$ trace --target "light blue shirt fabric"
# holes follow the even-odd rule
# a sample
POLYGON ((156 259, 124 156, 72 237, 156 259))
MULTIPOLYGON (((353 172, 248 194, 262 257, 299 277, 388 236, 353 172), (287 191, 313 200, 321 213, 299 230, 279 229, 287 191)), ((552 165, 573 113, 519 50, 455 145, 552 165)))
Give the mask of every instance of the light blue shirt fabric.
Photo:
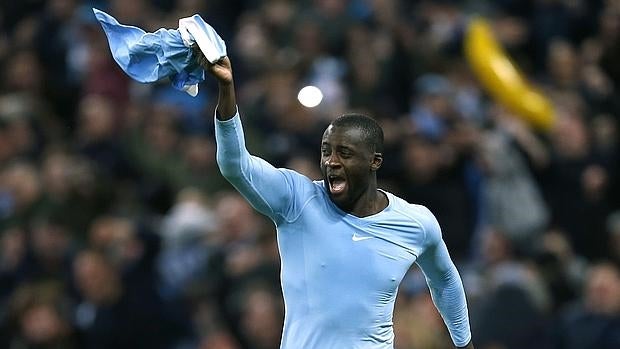
MULTIPOLYGON (((101 25, 107 37, 109 46, 114 59, 121 69, 133 79, 139 82, 146 83, 154 82, 166 78, 170 78, 172 86, 181 91, 186 86, 197 84, 205 80, 205 71, 196 61, 190 48, 186 47, 178 30, 162 28, 153 33, 148 33, 138 27, 120 24, 115 18, 100 10, 92 8, 95 16, 101 25)), ((204 23, 198 15, 194 16, 204 23)))
POLYGON ((272 219, 276 225, 279 250, 281 255, 281 280, 286 310, 281 349, 392 349, 394 340, 392 317, 398 286, 412 264, 417 263, 425 275, 434 302, 440 312, 456 346, 465 346, 471 338, 465 294, 459 274, 450 258, 437 220, 427 208, 409 203, 385 191, 390 203, 382 212, 366 217, 360 218, 342 211, 330 199, 322 181, 313 181, 295 171, 275 168, 261 158, 250 155, 246 149, 239 113, 228 121, 216 121, 217 159, 221 172, 255 209, 272 219))

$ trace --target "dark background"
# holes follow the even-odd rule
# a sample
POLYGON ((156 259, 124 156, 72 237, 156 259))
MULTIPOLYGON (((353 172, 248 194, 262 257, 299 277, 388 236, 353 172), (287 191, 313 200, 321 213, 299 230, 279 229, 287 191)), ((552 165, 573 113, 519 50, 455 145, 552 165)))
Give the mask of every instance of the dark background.
MULTIPOLYGON (((279 264, 273 224, 255 213, 220 175, 216 167, 212 117, 217 97, 213 81, 207 81, 195 99, 173 89, 167 81, 147 86, 130 81, 112 60, 104 34, 92 14, 92 5, 107 11, 121 22, 149 30, 178 27, 178 19, 199 12, 227 41, 250 149, 275 165, 293 168, 318 179, 319 139, 326 124, 345 111, 366 112, 381 121, 386 135, 385 166, 379 171, 380 186, 412 202, 427 205, 438 217, 447 245, 465 283, 476 348, 620 348, 620 204, 618 168, 620 1, 586 0, 419 1, 393 0, 210 0, 141 0, 89 1, 67 0, 0 1, 0 348, 165 348, 278 349, 284 309, 279 288, 279 264), (462 54, 462 37, 469 19, 476 13, 488 17, 496 35, 520 69, 555 104, 557 121, 550 132, 533 130, 490 99, 481 88, 462 54), (323 103, 311 110, 300 105, 296 93, 305 85, 317 85, 324 93, 323 103)), ((401 286, 395 312, 396 349, 447 348, 452 344, 416 267, 401 286)))

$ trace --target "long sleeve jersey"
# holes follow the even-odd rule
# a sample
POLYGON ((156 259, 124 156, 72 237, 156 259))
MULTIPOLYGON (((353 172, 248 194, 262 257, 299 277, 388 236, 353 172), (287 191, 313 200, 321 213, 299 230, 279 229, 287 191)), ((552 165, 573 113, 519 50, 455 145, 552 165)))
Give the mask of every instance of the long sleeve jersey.
POLYGON ((216 120, 217 161, 223 175, 249 202, 254 208, 271 219, 276 225, 278 246, 281 257, 281 284, 285 305, 285 315, 281 349, 393 349, 393 311, 399 284, 413 263, 417 263, 424 274, 433 300, 445 323, 456 346, 465 346, 471 338, 465 294, 459 274, 442 239, 440 226, 432 213, 424 206, 412 204, 386 191, 389 205, 379 213, 365 217, 358 217, 343 211, 332 202, 322 181, 314 181, 292 170, 275 168, 263 159, 250 155, 245 146, 241 121, 238 112, 233 118, 225 121, 216 120))

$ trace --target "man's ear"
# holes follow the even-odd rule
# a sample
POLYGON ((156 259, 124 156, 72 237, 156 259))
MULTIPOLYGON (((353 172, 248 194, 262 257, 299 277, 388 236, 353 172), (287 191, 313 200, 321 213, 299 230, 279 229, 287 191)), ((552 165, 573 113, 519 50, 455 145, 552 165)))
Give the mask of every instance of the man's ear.
POLYGON ((377 171, 381 166, 383 161, 383 157, 382 153, 375 152, 371 164, 371 170, 373 171, 377 171))

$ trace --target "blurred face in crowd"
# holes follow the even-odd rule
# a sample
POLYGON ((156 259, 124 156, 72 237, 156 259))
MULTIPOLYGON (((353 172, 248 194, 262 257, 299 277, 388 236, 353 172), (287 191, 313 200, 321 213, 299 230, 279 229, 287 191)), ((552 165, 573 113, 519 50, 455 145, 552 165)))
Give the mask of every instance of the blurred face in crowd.
POLYGON ((228 193, 220 198, 216 204, 215 213, 218 218, 221 233, 225 235, 221 237, 226 241, 242 240, 253 236, 256 232, 256 227, 257 221, 255 212, 249 204, 239 195, 235 193, 228 193))
POLYGON ((257 344, 259 348, 269 348, 278 347, 280 340, 280 330, 282 323, 282 315, 280 311, 278 303, 274 295, 265 290, 255 289, 250 292, 244 305, 244 316, 242 319, 242 328, 245 336, 253 343, 257 344))
POLYGON ((189 165, 191 169, 197 171, 209 169, 215 164, 215 146, 213 141, 203 136, 193 136, 183 141, 183 145, 185 162, 189 165))
POLYGON ((85 142, 92 142, 101 140, 111 136, 114 134, 114 113, 113 106, 110 100, 104 97, 95 95, 86 96, 80 103, 79 128, 79 135, 85 142))
POLYGON ((403 163, 411 179, 418 183, 425 183, 433 180, 440 169, 442 164, 439 150, 437 145, 433 144, 431 141, 421 138, 413 137, 406 142, 403 154, 403 163))
POLYGON ((13 165, 10 165, 0 176, 0 186, 3 186, 11 195, 14 202, 15 209, 19 211, 27 208, 34 204, 41 194, 40 180, 34 166, 26 163, 17 163, 13 165))
POLYGON ((139 23, 146 19, 147 14, 149 13, 149 9, 146 0, 121 1, 123 0, 111 0, 110 3, 111 12, 117 14, 119 22, 124 23, 139 23))
POLYGON ((46 155, 43 161, 42 172, 42 181, 46 191, 56 198, 63 198, 67 196, 71 187, 69 171, 73 168, 74 164, 70 156, 66 153, 59 151, 54 151, 47 154, 46 155))
POLYGON ((11 89, 18 91, 37 92, 43 83, 40 63, 37 59, 35 53, 31 51, 22 51, 8 56, 9 60, 6 66, 4 73, 5 84, 11 89))
POLYGON ((321 173, 316 167, 314 161, 308 157, 302 155, 298 155, 291 158, 286 165, 286 168, 289 168, 298 172, 313 180, 321 179, 321 173))
POLYGON ((13 148, 13 152, 17 155, 22 155, 27 154, 33 150, 36 141, 33 129, 29 120, 25 118, 15 120, 11 121, 7 126, 7 133, 6 135, 9 139, 11 143, 13 148))
POLYGON ((551 44, 549 50, 548 65, 550 72, 556 83, 562 86, 569 85, 575 83, 576 81, 578 69, 577 70, 578 58, 574 49, 569 43, 562 41, 556 41, 551 44))
POLYGON ((145 133, 147 141, 154 151, 164 154, 169 154, 173 152, 179 140, 179 136, 175 119, 174 111, 162 106, 159 106, 153 110, 153 114, 150 116, 149 121, 145 126, 145 133))
POLYGON ((61 317, 51 304, 39 304, 33 306, 24 312, 20 319, 20 326, 22 334, 27 342, 34 344, 43 344, 50 343, 67 334, 69 330, 67 323, 61 317))
POLYGON ((65 298, 62 285, 54 282, 37 282, 23 285, 16 289, 8 306, 10 317, 15 319, 15 324, 18 329, 20 338, 27 348, 65 348, 70 341, 72 329, 68 316, 65 298))
POLYGON ((49 222, 40 222, 33 228, 31 240, 34 252, 48 267, 52 264, 61 262, 68 252, 71 244, 71 238, 66 228, 61 225, 49 222))
POLYGON ((0 268, 5 270, 9 269, 17 268, 24 257, 26 253, 26 234, 23 228, 13 227, 2 231, 0 231, 0 268))
POLYGON ((510 243, 504 235, 497 231, 492 229, 486 233, 482 242, 482 247, 483 257, 486 263, 490 265, 494 265, 506 260, 511 257, 511 250, 510 243))
POLYGON ((552 132, 552 145, 554 149, 560 157, 568 159, 573 159, 585 156, 589 150, 589 143, 587 127, 581 117, 569 111, 562 112, 561 110, 560 115, 552 132))
POLYGON ((93 223, 89 232, 89 239, 91 246, 104 253, 109 260, 115 267, 122 268, 135 262, 143 255, 144 249, 142 244, 137 237, 130 220, 126 218, 106 216, 102 216, 93 223))
POLYGON ((84 298, 93 303, 98 305, 102 305, 114 303, 120 295, 121 287, 118 273, 102 255, 91 251, 86 251, 79 254, 74 263, 74 273, 77 286, 84 298))
POLYGON ((218 333, 211 334, 205 337, 201 342, 198 349, 208 349, 212 348, 225 349, 237 349, 241 348, 240 346, 231 334, 223 332, 216 332, 218 333))
POLYGON ((588 309, 593 312, 599 314, 605 314, 616 315, 620 314, 620 271, 611 264, 599 264, 592 268, 588 276, 585 289, 585 302, 588 309))
POLYGON ((52 14, 57 18, 63 20, 69 20, 73 14, 75 10, 76 0, 53 0, 48 2, 49 9, 52 14))

